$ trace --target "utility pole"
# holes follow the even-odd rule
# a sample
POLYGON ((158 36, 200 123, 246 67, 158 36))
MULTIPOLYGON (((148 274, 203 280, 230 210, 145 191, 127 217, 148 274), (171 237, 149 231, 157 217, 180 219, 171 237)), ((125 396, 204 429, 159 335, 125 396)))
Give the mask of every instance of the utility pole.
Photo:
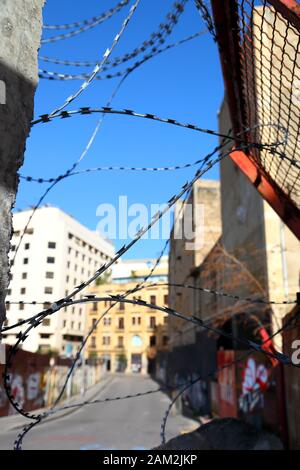
POLYGON ((0 329, 5 318, 5 300, 6 290, 8 286, 10 269, 8 259, 12 229, 12 215, 11 211, 14 205, 19 181, 17 172, 23 162, 26 139, 29 133, 30 125, 33 115, 33 105, 34 95, 38 80, 38 72, 37 53, 40 46, 40 40, 42 24, 42 8, 45 0, 0 0, 0 329))

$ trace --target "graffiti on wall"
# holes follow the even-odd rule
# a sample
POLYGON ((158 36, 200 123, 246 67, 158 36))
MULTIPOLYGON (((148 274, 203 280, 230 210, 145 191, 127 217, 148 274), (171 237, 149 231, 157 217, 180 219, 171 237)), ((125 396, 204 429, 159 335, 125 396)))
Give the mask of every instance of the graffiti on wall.
POLYGON ((270 371, 265 364, 257 363, 253 357, 249 357, 244 368, 242 371, 242 392, 239 398, 239 409, 244 413, 250 413, 256 411, 263 410, 264 406, 264 393, 267 389, 269 385, 269 377, 270 371))

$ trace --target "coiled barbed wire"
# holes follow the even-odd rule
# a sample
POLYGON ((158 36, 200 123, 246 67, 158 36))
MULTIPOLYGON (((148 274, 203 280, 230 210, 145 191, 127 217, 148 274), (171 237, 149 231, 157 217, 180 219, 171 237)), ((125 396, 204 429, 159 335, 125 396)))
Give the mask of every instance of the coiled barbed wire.
MULTIPOLYGON (((172 10, 167 14, 165 22, 160 24, 158 30, 155 32, 151 33, 150 38, 146 40, 132 51, 121 56, 116 57, 112 60, 108 59, 106 65, 103 69, 104 71, 119 65, 135 57, 141 53, 146 51, 149 46, 154 46, 156 42, 162 43, 165 42, 165 37, 171 34, 173 28, 177 23, 179 17, 184 10, 187 0, 183 0, 175 3, 172 10)), ((68 66, 93 67, 97 65, 98 61, 85 61, 63 60, 58 58, 54 58, 46 56, 39 56, 39 58, 45 62, 68 66)))
MULTIPOLYGON (((91 27, 91 28, 111 17, 115 13, 119 11, 120 9, 128 4, 129 0, 121 0, 116 6, 101 14, 88 19, 72 23, 66 24, 57 24, 55 25, 43 24, 43 29, 48 30, 63 30, 75 28, 80 28, 80 32, 82 32, 91 27)), ((64 39, 66 36, 62 35, 64 37, 56 36, 51 38, 45 39, 41 41, 43 43, 48 42, 52 42, 56 41, 60 39, 64 39)), ((66 34, 78 34, 78 32, 72 32, 66 34)))
MULTIPOLYGON (((195 39, 207 33, 207 31, 203 30, 186 37, 174 43, 169 44, 162 48, 153 47, 149 53, 144 55, 143 58, 136 62, 131 66, 124 70, 113 73, 102 75, 104 74, 99 74, 94 78, 97 80, 111 79, 122 76, 143 63, 171 49, 179 46, 185 43, 195 39)), ((61 81, 80 80, 84 80, 89 76, 86 74, 66 74, 54 71, 50 71, 42 69, 39 69, 39 78, 46 79, 51 81, 56 80, 61 81)), ((102 67, 102 73, 109 69, 112 67, 102 67)))
POLYGON ((58 112, 62 111, 64 109, 71 103, 80 96, 83 92, 93 81, 96 76, 102 69, 111 54, 118 43, 121 37, 128 25, 132 17, 136 10, 140 0, 135 0, 135 2, 132 7, 131 7, 127 16, 123 22, 120 30, 114 38, 110 48, 106 49, 101 60, 98 62, 89 76, 83 83, 77 91, 65 100, 65 102, 57 108, 52 111, 49 115, 54 115, 58 112))
MULTIPOLYGON (((184 288, 189 289, 196 290, 213 295, 232 299, 236 301, 249 302, 252 304, 275 305, 292 305, 298 303, 298 299, 292 300, 283 300, 277 301, 257 298, 247 297, 242 297, 238 295, 222 291, 187 284, 183 283, 175 283, 163 282, 159 283, 155 282, 152 282, 144 286, 138 286, 135 288, 135 292, 156 287, 166 286, 171 287, 184 288)), ((27 319, 25 319, 12 325, 3 327, 0 331, 1 334, 5 332, 21 326, 37 318, 41 314, 37 314, 27 319)), ((34 301, 29 302, 23 301, 5 301, 6 305, 44 305, 47 301, 42 302, 34 301)), ((152 273, 151 274, 146 277, 150 277, 152 273)), ((166 241, 169 242, 170 238, 166 241)), ((145 282, 145 279, 142 281, 145 282)))
POLYGON ((227 138, 233 141, 249 145, 255 148, 260 149, 264 148, 274 150, 278 147, 285 144, 288 139, 288 132, 286 128, 278 123, 260 124, 248 128, 243 131, 245 134, 253 129, 261 127, 273 127, 283 134, 282 140, 270 143, 263 143, 251 142, 240 137, 228 135, 220 132, 205 128, 200 127, 194 124, 188 123, 184 123, 172 118, 165 118, 149 113, 139 113, 133 110, 127 109, 117 109, 109 107, 96 108, 86 107, 82 107, 74 110, 59 111, 52 114, 43 114, 38 118, 32 121, 31 126, 43 123, 43 124, 48 123, 58 118, 65 119, 80 115, 88 115, 100 113, 114 114, 119 115, 135 117, 159 122, 185 128, 210 135, 223 138, 227 138))
MULTIPOLYGON (((18 339, 16 343, 9 352, 9 357, 5 366, 4 379, 4 384, 7 395, 12 405, 19 413, 31 418, 36 419, 36 415, 30 415, 20 408, 18 403, 16 404, 10 392, 9 375, 9 370, 12 366, 11 362, 13 357, 16 353, 19 345, 25 341, 32 328, 36 328, 43 320, 47 316, 56 312, 62 308, 71 304, 81 302, 79 301, 73 301, 72 298, 82 290, 89 285, 100 276, 141 238, 182 196, 192 187, 196 180, 200 178, 204 174, 215 164, 222 160, 227 155, 233 151, 228 152, 220 155, 210 162, 211 155, 209 154, 206 158, 207 163, 205 168, 201 171, 197 170, 196 174, 192 180, 184 185, 179 193, 171 198, 164 209, 157 212, 153 217, 151 221, 147 226, 140 229, 132 240, 131 242, 119 249, 114 258, 101 266, 92 277, 80 285, 74 288, 73 292, 69 294, 64 298, 52 304, 51 307, 42 312, 39 318, 32 321, 24 333, 20 332, 17 336, 18 339)), ((188 321, 199 323, 198 319, 193 318, 188 321)), ((178 314, 172 310, 172 314, 176 316, 178 314)), ((251 346, 257 350, 256 344, 251 346)), ((122 301, 130 302, 128 300, 122 299, 122 301)), ((166 313, 171 313, 170 308, 166 313)), ((90 299, 90 296, 82 302, 90 299)), ((121 301, 121 297, 115 300, 121 301)), ((290 360, 285 357, 286 362, 290 360)), ((246 148, 250 148, 248 144, 246 148)), ((246 343, 249 347, 250 343, 246 343)))
MULTIPOLYGON (((18 338, 15 344, 9 352, 7 362, 5 366, 4 377, 4 386, 9 400, 14 408, 21 414, 28 417, 28 413, 21 409, 18 404, 15 403, 10 389, 10 380, 9 371, 12 366, 12 362, 13 358, 17 352, 18 347, 26 340, 30 331, 35 328, 48 316, 58 311, 62 308, 69 305, 73 297, 94 281, 100 276, 141 238, 170 208, 192 187, 195 181, 209 170, 212 166, 223 158, 223 155, 215 158, 215 161, 207 163, 205 169, 201 171, 197 171, 194 177, 190 182, 185 184, 179 193, 171 198, 163 211, 158 211, 153 217, 150 223, 145 227, 139 230, 134 238, 127 246, 125 245, 120 249, 118 251, 112 260, 104 264, 98 269, 94 275, 85 282, 78 286, 69 294, 65 298, 53 303, 50 308, 44 310, 40 313, 39 317, 31 321, 29 324, 30 325, 25 331, 18 334, 18 338)), ((30 417, 34 416, 33 420, 36 419, 36 415, 29 415, 30 417)), ((207 162, 211 158, 208 154, 207 162)))

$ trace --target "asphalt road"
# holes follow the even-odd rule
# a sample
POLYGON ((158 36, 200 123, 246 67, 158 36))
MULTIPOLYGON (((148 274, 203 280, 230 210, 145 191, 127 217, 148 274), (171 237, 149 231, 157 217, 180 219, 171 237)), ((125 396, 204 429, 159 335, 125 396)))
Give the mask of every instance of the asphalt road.
MULTIPOLYGON (((160 427, 162 418, 170 402, 169 398, 162 391, 142 397, 92 405, 83 406, 67 416, 48 422, 36 426, 24 440, 23 449, 27 449, 98 450, 118 450, 149 449, 160 444, 160 427)), ((149 378, 136 375, 119 375, 113 376, 113 378, 102 391, 100 390, 96 398, 104 398, 137 393, 158 388, 158 384, 149 378)), ((167 440, 183 432, 190 431, 199 426, 195 422, 180 415, 171 414, 167 426, 167 440)), ((19 431, 15 430, 4 433, 1 429, 1 417, 0 420, 0 449, 11 449, 16 436, 19 431)))

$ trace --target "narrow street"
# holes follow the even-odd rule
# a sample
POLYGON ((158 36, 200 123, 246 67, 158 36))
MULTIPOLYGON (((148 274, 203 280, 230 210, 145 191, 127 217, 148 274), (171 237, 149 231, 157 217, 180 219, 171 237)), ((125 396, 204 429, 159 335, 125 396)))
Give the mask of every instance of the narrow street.
MULTIPOLYGON (((68 415, 40 425, 33 429, 31 433, 25 438, 23 448, 35 450, 41 449, 82 450, 120 450, 149 449, 160 444, 160 427, 162 419, 170 401, 165 393, 160 392, 136 398, 85 406, 68 415)), ((138 375, 120 375, 114 376, 104 389, 95 398, 115 397, 121 395, 133 394, 158 388, 158 384, 149 378, 138 375)), ((180 415, 173 416, 171 412, 167 427, 167 439, 186 431, 190 431, 199 425, 195 422, 180 415)), ((20 430, 14 430, 4 433, 1 429, 1 418, 0 421, 0 450, 11 449, 16 436, 20 430)))

